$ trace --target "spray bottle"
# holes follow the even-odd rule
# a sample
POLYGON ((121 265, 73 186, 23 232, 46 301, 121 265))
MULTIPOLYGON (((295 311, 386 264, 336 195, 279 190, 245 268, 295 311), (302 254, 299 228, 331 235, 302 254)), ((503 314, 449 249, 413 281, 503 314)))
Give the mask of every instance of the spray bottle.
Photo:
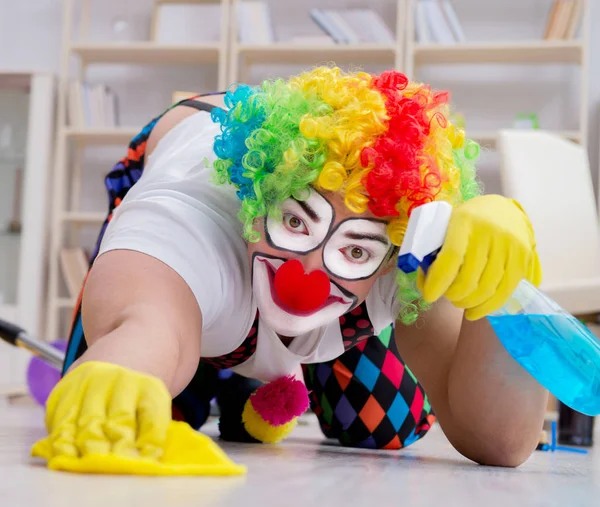
MULTIPOLYGON (((510 355, 544 387, 560 401, 574 410, 593 417, 600 414, 600 341, 579 321, 541 291, 526 280, 522 280, 504 306, 486 317, 489 321, 498 338, 510 355)), ((398 260, 398 267, 406 273, 415 272, 420 266, 426 274, 443 245, 453 206, 445 202, 431 202, 416 208, 411 215, 398 260)))

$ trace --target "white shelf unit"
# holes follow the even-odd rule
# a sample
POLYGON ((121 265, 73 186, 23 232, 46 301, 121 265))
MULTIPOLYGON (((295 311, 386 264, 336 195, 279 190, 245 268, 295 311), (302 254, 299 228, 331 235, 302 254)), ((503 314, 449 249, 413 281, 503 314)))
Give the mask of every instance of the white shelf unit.
MULTIPOLYGON (((419 71, 421 66, 464 64, 571 64, 580 66, 581 71, 579 97, 580 101, 579 126, 577 130, 558 130, 554 132, 583 145, 587 145, 589 119, 588 102, 590 22, 590 0, 584 0, 581 27, 581 38, 573 40, 533 40, 478 42, 469 42, 449 44, 423 44, 415 41, 415 7, 417 0, 399 0, 399 9, 404 9, 404 17, 407 21, 405 33, 404 54, 404 72, 412 79, 419 79, 419 71)), ((467 135, 487 148, 493 149, 496 145, 497 132, 471 132, 467 135)), ((552 8, 549 1, 548 12, 552 8)))
MULTIPOLYGON (((71 56, 78 57, 81 63, 81 76, 88 65, 108 63, 161 65, 166 64, 190 65, 217 63, 219 89, 226 89, 229 84, 247 80, 249 66, 260 64, 289 64, 312 65, 327 62, 358 65, 369 63, 385 65, 400 70, 413 79, 418 79, 419 67, 427 65, 486 64, 524 64, 565 63, 579 65, 582 70, 580 95, 581 106, 579 127, 575 130, 557 130, 562 136, 585 145, 588 134, 588 75, 590 0, 585 0, 582 36, 581 40, 537 40, 490 42, 471 42, 446 45, 415 43, 414 8, 416 0, 393 0, 396 7, 395 25, 396 39, 392 44, 305 44, 281 42, 263 45, 242 43, 238 40, 237 5, 244 0, 155 0, 156 4, 179 3, 221 3, 221 40, 217 43, 182 45, 167 45, 148 42, 102 44, 72 41, 69 30, 63 29, 63 52, 59 101, 57 146, 55 152, 54 201, 51 249, 50 253, 47 334, 49 338, 57 337, 59 311, 72 306, 75 302, 59 293, 59 251, 65 239, 65 227, 77 228, 86 225, 101 225, 105 213, 83 212, 64 206, 69 196, 71 204, 78 200, 77 185, 79 176, 77 172, 71 180, 68 176, 68 148, 74 148, 76 160, 82 150, 91 145, 115 145, 124 146, 140 131, 138 126, 107 129, 69 127, 66 123, 66 82, 69 76, 69 60, 71 56), (66 182, 76 182, 70 196, 66 195, 66 182)), ((497 131, 469 131, 469 136, 488 149, 495 149, 497 131)), ((64 8, 63 27, 73 26, 74 17, 73 0, 63 0, 64 8)), ((80 25, 84 34, 90 21, 89 0, 83 0, 80 25)))
POLYGON ((250 66, 258 64, 286 64, 315 65, 326 62, 334 62, 338 64, 362 64, 366 63, 387 65, 391 68, 401 68, 403 64, 404 50, 404 33, 406 21, 404 8, 400 0, 396 0, 397 10, 395 22, 396 34, 396 42, 389 44, 364 43, 348 44, 310 44, 279 42, 272 44, 249 44, 241 43, 238 38, 237 6, 245 0, 231 0, 230 17, 229 64, 228 83, 247 82, 248 70, 250 66))
POLYGON ((220 40, 213 43, 177 44, 163 44, 152 41, 91 43, 88 39, 89 28, 91 20, 91 0, 62 0, 63 19, 61 67, 58 91, 57 129, 53 181, 53 198, 51 216, 47 310, 44 338, 48 340, 64 338, 60 325, 61 312, 74 306, 75 302, 69 297, 65 297, 61 290, 60 252, 69 240, 68 232, 73 233, 85 226, 101 227, 106 215, 106 210, 97 212, 83 212, 78 209, 81 187, 83 152, 89 146, 104 146, 115 145, 125 147, 144 125, 112 128, 88 128, 70 127, 67 121, 68 84, 72 76, 84 80, 88 66, 99 64, 146 65, 183 65, 190 66, 211 64, 216 66, 217 85, 220 90, 227 86, 229 36, 230 0, 155 0, 155 4, 220 4, 220 40), (71 75, 71 62, 74 58, 79 62, 79 68, 75 76, 71 75), (75 41, 74 34, 75 23, 79 36, 75 41), (76 9, 79 8, 79 16, 76 20, 76 9))
MULTIPOLYGON (((0 318, 22 327, 34 336, 42 334, 46 307, 45 271, 47 254, 48 209, 50 200, 51 157, 55 135, 56 77, 50 73, 35 71, 13 71, 0 69, 0 90, 10 92, 9 100, 13 100, 14 92, 25 99, 16 104, 15 110, 2 108, 2 119, 8 125, 13 124, 16 135, 11 141, 11 146, 17 148, 17 153, 10 153, 0 159, 0 172, 19 167, 23 170, 20 189, 14 187, 5 179, 6 173, 0 175, 1 184, 12 190, 11 198, 20 201, 20 212, 17 218, 21 225, 20 232, 8 232, 3 228, 0 232, 0 271, 0 292, 7 291, 10 295, 0 302, 0 318)), ((26 369, 31 356, 21 349, 0 343, 0 385, 4 394, 12 394, 24 391, 26 386, 26 369)))

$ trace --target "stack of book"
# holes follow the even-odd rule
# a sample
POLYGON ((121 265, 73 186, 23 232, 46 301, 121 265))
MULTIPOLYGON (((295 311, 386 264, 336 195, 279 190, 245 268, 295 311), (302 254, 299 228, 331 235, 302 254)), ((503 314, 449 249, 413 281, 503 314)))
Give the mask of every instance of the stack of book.
POLYGON ((555 0, 552 6, 546 27, 544 39, 549 40, 571 40, 576 37, 580 26, 584 8, 584 0, 555 0))
POLYGON ((322 9, 314 8, 309 11, 312 19, 320 28, 338 44, 375 43, 386 44, 395 42, 395 35, 385 23, 379 14, 371 9, 322 9))
POLYGON ((415 7, 415 31, 416 41, 423 44, 432 43, 450 44, 460 42, 464 42, 466 40, 464 32, 458 17, 450 0, 417 0, 415 7))
POLYGON ((107 128, 119 126, 118 109, 118 103, 117 98, 114 92, 104 84, 101 83, 95 84, 73 80, 69 83, 67 103, 68 122, 71 127, 84 128, 107 128))

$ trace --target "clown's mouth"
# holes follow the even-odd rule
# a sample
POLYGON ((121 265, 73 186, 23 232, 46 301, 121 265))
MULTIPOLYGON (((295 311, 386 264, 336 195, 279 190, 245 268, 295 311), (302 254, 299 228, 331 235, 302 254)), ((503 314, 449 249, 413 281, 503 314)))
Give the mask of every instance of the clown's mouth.
POLYGON ((265 259, 259 258, 257 260, 265 265, 269 280, 271 295, 273 301, 277 306, 288 314, 301 317, 305 317, 313 315, 322 310, 336 303, 344 305, 351 305, 353 301, 348 301, 341 296, 330 294, 324 302, 324 303, 315 309, 307 311, 302 311, 294 309, 282 302, 276 291, 274 282, 276 270, 272 264, 265 259))

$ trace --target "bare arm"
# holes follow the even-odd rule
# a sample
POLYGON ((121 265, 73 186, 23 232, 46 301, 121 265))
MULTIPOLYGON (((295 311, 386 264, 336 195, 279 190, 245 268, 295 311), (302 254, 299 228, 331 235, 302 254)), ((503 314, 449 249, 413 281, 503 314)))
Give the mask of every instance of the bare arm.
MULTIPOLYGON (((195 297, 183 279, 171 268, 154 258, 138 252, 123 250, 115 250, 103 254, 95 261, 87 281, 82 302, 82 317, 88 349, 72 368, 86 361, 100 361, 113 363, 156 376, 163 380, 173 396, 177 395, 189 382, 196 370, 200 356, 202 316, 195 297)), ((148 141, 146 156, 150 155, 165 134, 184 119, 198 111, 189 107, 178 107, 166 113, 154 128, 148 141)), ((207 97, 205 101, 222 105, 222 96, 207 97)))
POLYGON ((442 429, 455 448, 466 457, 482 464, 502 466, 517 466, 527 459, 538 443, 547 404, 547 392, 522 368, 506 352, 486 319, 471 322, 463 318, 463 312, 442 299, 416 324, 408 327, 398 323, 396 330, 396 341, 401 356, 424 387, 442 429))
POLYGON ((156 376, 163 380, 173 397, 179 393, 189 382, 196 370, 200 356, 202 317, 195 297, 185 282, 170 268, 161 262, 147 255, 132 251, 117 250, 107 252, 99 257, 92 268, 83 294, 82 319, 89 348, 73 366, 85 361, 100 361, 113 363, 156 376))

